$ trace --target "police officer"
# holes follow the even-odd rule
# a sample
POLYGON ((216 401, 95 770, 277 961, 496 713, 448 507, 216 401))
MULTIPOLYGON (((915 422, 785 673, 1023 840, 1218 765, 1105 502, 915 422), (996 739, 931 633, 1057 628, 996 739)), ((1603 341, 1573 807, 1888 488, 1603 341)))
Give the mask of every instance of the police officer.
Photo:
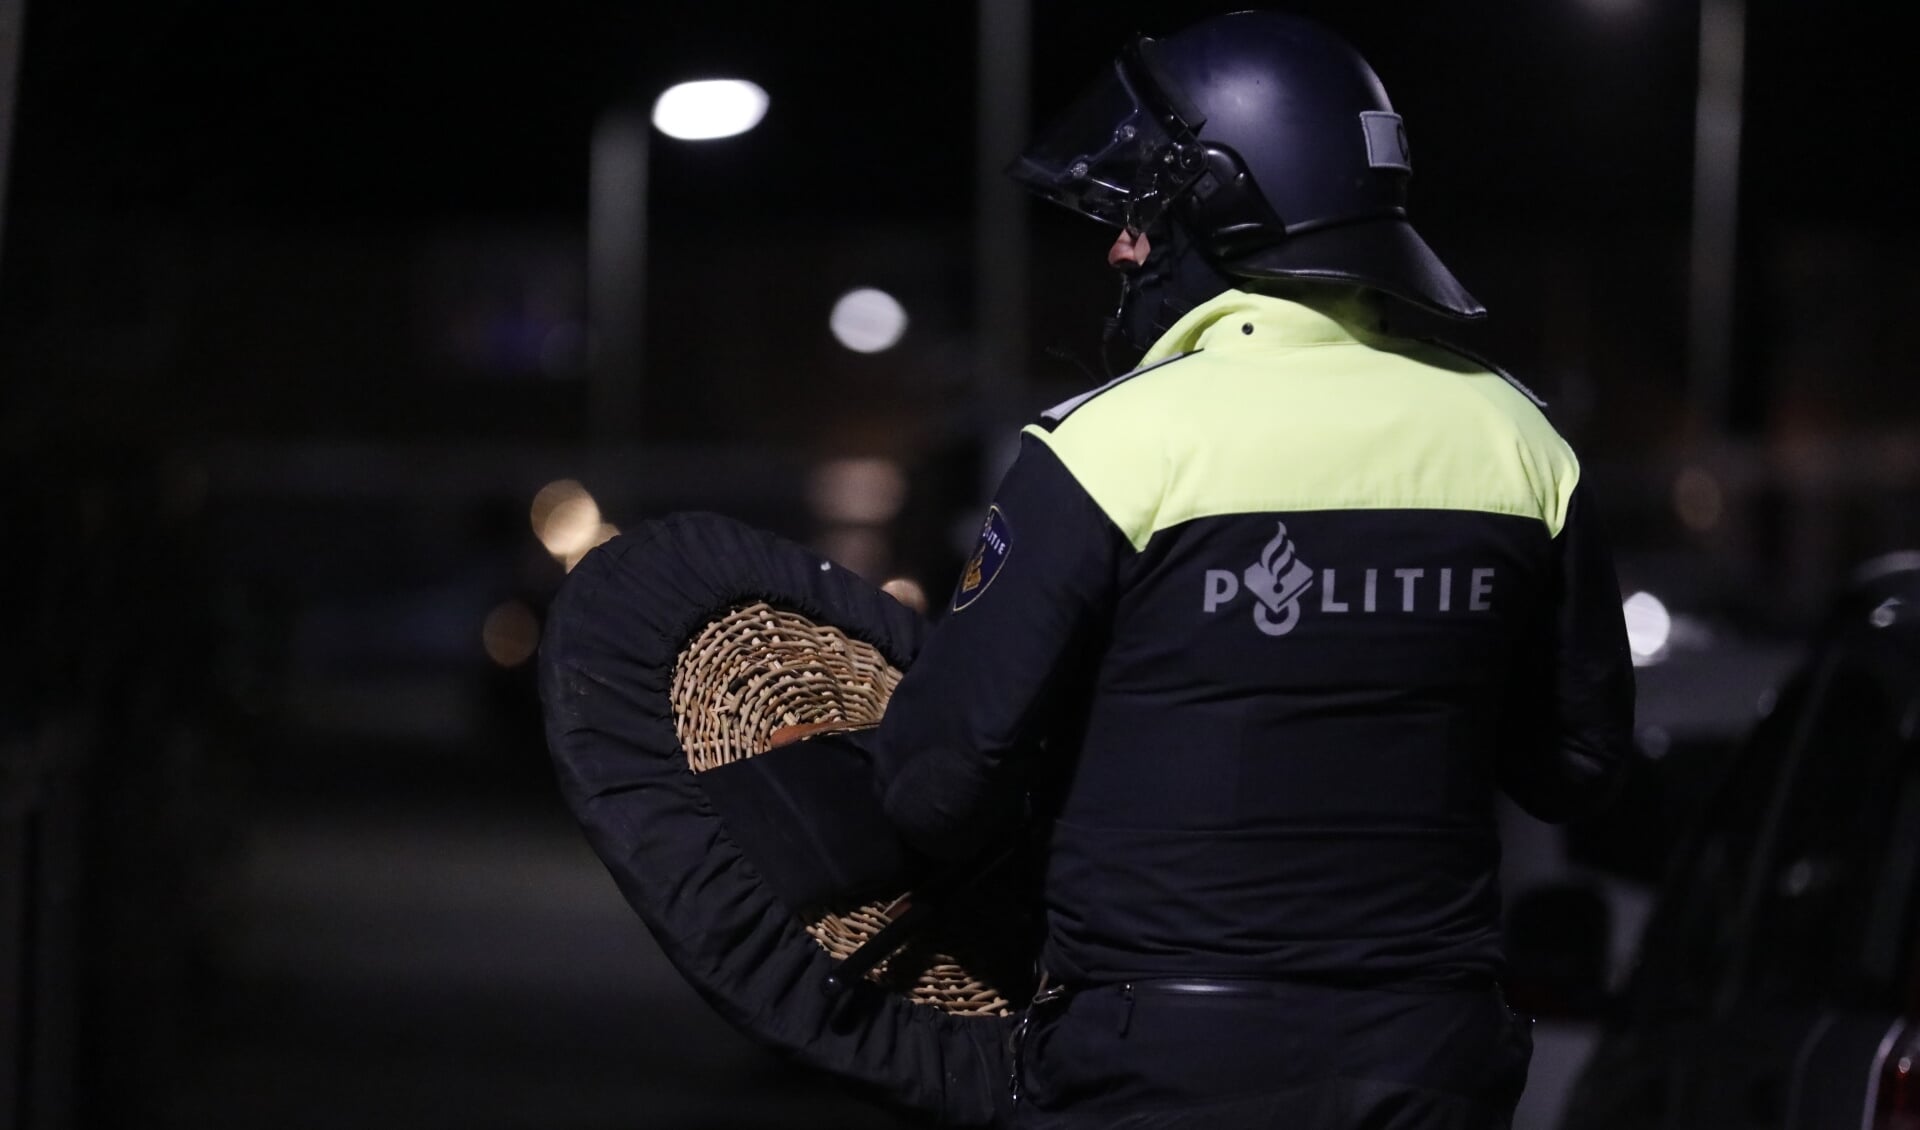
POLYGON ((1048 410, 1026 430, 943 619, 892 700, 875 749, 886 812, 909 842, 934 855, 962 860, 1004 842, 1029 804, 1044 818, 1045 986, 1027 1018, 1017 1068, 1018 1126, 1493 1127, 1507 1125, 1524 1081, 1531 1039, 1501 1000, 1496 789, 1547 821, 1580 816, 1607 796, 1628 745, 1633 690, 1616 583, 1578 462, 1524 386, 1443 344, 1397 336, 1388 319, 1406 306, 1465 320, 1485 313, 1406 221, 1410 149, 1404 125, 1366 61, 1328 30, 1290 15, 1244 12, 1209 19, 1161 41, 1138 39, 1012 170, 1026 186, 1119 230, 1108 259, 1125 273, 1110 340, 1145 354, 1127 375, 1048 410))

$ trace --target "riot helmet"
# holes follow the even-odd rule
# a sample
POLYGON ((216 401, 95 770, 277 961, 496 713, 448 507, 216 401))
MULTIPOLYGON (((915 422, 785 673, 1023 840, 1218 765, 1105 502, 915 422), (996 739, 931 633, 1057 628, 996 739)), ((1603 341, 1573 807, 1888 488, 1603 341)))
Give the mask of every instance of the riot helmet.
POLYGON ((1408 222, 1406 202, 1412 167, 1406 128, 1368 62, 1343 40, 1311 20, 1278 12, 1244 11, 1207 19, 1164 39, 1134 38, 1106 70, 1008 169, 1009 174, 1035 193, 1106 224, 1148 234, 1152 251, 1144 265, 1123 277, 1122 302, 1108 328, 1142 352, 1185 311, 1229 288, 1270 290, 1290 279, 1365 287, 1449 318, 1478 319, 1486 313, 1408 222))

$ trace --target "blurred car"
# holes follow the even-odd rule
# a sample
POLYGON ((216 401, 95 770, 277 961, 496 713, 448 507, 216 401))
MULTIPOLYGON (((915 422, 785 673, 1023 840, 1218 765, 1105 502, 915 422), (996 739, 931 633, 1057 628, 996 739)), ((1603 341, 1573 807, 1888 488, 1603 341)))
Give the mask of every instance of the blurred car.
POLYGON ((1719 765, 1709 799, 1673 857, 1625 991, 1604 1006, 1607 1020, 1598 1045, 1566 1102, 1563 1130, 1642 1130, 1707 1127, 1745 1130, 1840 1127, 1886 1130, 1920 1129, 1920 760, 1920 553, 1884 557, 1864 568, 1846 589, 1802 662, 1751 735, 1719 765))

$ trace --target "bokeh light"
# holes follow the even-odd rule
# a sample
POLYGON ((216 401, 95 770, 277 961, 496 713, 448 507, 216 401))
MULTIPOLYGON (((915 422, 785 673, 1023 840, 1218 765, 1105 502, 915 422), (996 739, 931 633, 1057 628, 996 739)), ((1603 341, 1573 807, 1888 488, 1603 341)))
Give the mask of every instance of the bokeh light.
POLYGON ((890 548, 886 539, 879 531, 868 527, 847 526, 828 529, 817 536, 815 547, 834 563, 857 575, 870 580, 878 576, 887 568, 890 558, 890 548))
POLYGON ((1677 476, 1673 487, 1672 498, 1676 513, 1684 525, 1697 532, 1704 532, 1713 528, 1720 522, 1724 512, 1724 497, 1722 489, 1713 475, 1699 468, 1687 467, 1677 476))
POLYGON ((816 514, 826 522, 856 525, 878 525, 888 522, 897 515, 906 499, 908 484, 904 470, 893 460, 873 456, 830 460, 819 465, 811 474, 808 487, 808 501, 816 514))
POLYGON ((881 589, 905 606, 923 615, 928 611, 928 596, 923 586, 917 581, 908 577, 896 577, 883 582, 881 589))
POLYGON ((1632 660, 1636 666, 1648 665, 1664 658, 1672 629, 1672 619, 1665 605, 1651 593, 1635 592, 1623 602, 1623 612, 1632 660))
POLYGON ((530 518, 533 531, 547 551, 570 571, 589 550, 618 535, 618 528, 605 522, 595 499, 577 480, 563 479, 548 484, 536 493, 531 509, 530 518))
POLYGON ((829 324, 832 333, 841 345, 856 352, 871 353, 883 351, 897 344, 907 330, 908 318, 902 305, 890 294, 874 288, 861 288, 846 293, 837 300, 830 315, 829 324))
POLYGON ((541 622, 533 610, 521 601, 511 600, 497 606, 488 613, 482 625, 482 643, 488 657, 501 667, 512 668, 523 664, 533 656, 538 646, 541 622))
POLYGON ((566 571, 570 572, 589 551, 605 543, 620 534, 619 527, 603 522, 598 525, 586 543, 574 551, 560 557, 566 571))

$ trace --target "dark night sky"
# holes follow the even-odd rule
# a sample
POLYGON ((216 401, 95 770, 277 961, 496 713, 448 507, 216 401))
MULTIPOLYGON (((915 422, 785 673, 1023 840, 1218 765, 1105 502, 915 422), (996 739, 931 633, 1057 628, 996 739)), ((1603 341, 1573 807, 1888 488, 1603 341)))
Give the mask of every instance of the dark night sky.
MULTIPOLYGON (((103 337, 79 321, 63 335, 27 331, 93 307, 132 325, 185 326, 145 387, 183 392, 125 413, 140 428, 154 407, 229 430, 432 427, 456 434, 579 417, 578 396, 479 390, 456 400, 407 379, 408 247, 450 233, 578 233, 584 228, 588 139, 597 114, 686 78, 741 74, 771 92, 767 121, 746 138, 713 144, 655 143, 650 181, 658 278, 699 268, 798 312, 759 334, 771 351, 799 342, 794 365, 852 380, 860 397, 888 388, 894 362, 848 361, 801 306, 869 271, 908 290, 926 312, 915 365, 938 373, 965 368, 974 182, 974 5, 713 1, 675 7, 596 1, 263 5, 235 0, 34 0, 28 8, 0 335, 49 360, 17 366, 24 386, 68 386, 65 342, 103 337), (306 282, 301 240, 367 249, 361 267, 338 255, 306 282), (336 331, 330 309, 392 311, 336 331), (279 273, 257 286, 236 262, 279 273), (261 369, 276 370, 278 395, 254 380, 261 369)), ((1372 60, 1408 121, 1416 154, 1413 220, 1497 314, 1470 344, 1529 374, 1551 399, 1575 366, 1614 386, 1599 424, 1629 450, 1672 429, 1685 361, 1686 253, 1693 143, 1697 5, 1663 0, 1490 0, 1470 7, 1308 0, 1295 6, 1346 33, 1372 60)), ((1898 283, 1913 161, 1890 125, 1907 63, 1887 5, 1851 0, 1831 4, 1750 3, 1741 225, 1742 319, 1766 329, 1821 269, 1853 279, 1794 325, 1858 317, 1864 390, 1907 368, 1898 283), (1807 231, 1838 235, 1867 266, 1782 269, 1807 231)), ((1133 30, 1160 33, 1236 5, 1034 0, 1035 116, 1060 109, 1133 30)), ((1080 346, 1108 298, 1100 234, 1082 219, 1034 206, 1035 367, 1046 344, 1080 346)), ((775 367, 786 357, 715 353, 732 328, 659 307, 669 285, 654 287, 650 364, 686 372, 775 367)), ((686 403, 655 419, 685 435, 720 426, 741 390, 696 380, 669 393, 686 403)), ((1747 368, 1787 351, 1753 337, 1747 368)))
MULTIPOLYGON (((652 91, 680 78, 730 72, 757 78, 774 96, 766 127, 752 144, 662 155, 661 205, 789 219, 967 214, 971 181, 972 9, 971 5, 710 3, 674 7, 563 0, 532 7, 497 3, 265 5, 219 0, 159 4, 88 0, 43 0, 30 6, 18 158, 18 203, 249 214, 305 220, 404 220, 433 215, 567 216, 582 210, 585 141, 594 112, 625 93, 652 91)), ((1416 132, 1423 190, 1454 206, 1534 217, 1580 211, 1677 216, 1684 210, 1692 119, 1694 6, 1645 0, 1500 0, 1471 7, 1322 2, 1299 5, 1349 34, 1374 61, 1416 132)), ((1870 4, 1845 5, 1753 7, 1749 80, 1749 162, 1757 202, 1802 214, 1852 211, 1890 187, 1876 110, 1899 105, 1899 44, 1870 4)), ((1223 5, 1040 2, 1035 5, 1036 101, 1041 111, 1060 105, 1130 30, 1163 31, 1223 5)))

